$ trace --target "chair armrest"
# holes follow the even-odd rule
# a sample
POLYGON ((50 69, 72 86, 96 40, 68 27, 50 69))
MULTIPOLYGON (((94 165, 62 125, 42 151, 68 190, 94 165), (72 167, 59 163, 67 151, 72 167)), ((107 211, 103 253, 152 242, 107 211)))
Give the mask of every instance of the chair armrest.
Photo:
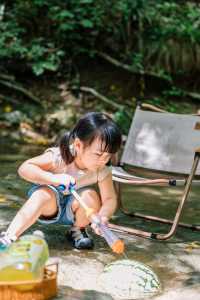
POLYGON ((200 148, 196 148, 195 150, 195 154, 196 153, 200 154, 200 148))

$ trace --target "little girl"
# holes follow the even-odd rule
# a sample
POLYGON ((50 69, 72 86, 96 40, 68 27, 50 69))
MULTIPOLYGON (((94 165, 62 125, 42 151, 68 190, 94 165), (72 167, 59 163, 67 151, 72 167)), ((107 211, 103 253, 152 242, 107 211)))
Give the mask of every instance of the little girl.
MULTIPOLYGON (((83 209, 78 202, 69 192, 68 189, 70 183, 75 183, 78 192, 85 203, 97 213, 102 222, 107 222, 116 210, 117 202, 112 180, 111 169, 107 166, 113 154, 119 150, 121 143, 121 134, 119 129, 115 123, 106 115, 102 113, 91 112, 81 118, 71 132, 63 135, 58 146, 47 149, 43 154, 27 160, 20 166, 18 172, 21 177, 34 184, 28 193, 29 198, 19 211, 9 226, 6 232, 0 233, 0 247, 6 247, 14 241, 27 229, 37 221, 43 224, 59 224, 72 225, 67 234, 67 238, 71 241, 74 247, 80 249, 91 249, 93 246, 93 241, 88 235, 85 229, 90 222, 83 209), (90 186, 97 183, 100 195, 90 186), (64 192, 59 189, 60 184, 66 187, 64 192)), ((93 225, 94 232, 99 233, 96 227, 93 225)))

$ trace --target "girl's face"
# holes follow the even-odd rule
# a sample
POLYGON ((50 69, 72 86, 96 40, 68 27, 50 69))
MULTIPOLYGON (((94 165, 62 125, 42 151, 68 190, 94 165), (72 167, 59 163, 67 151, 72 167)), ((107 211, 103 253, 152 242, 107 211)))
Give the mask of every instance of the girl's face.
POLYGON ((96 138, 92 143, 92 144, 88 146, 84 146, 83 141, 82 143, 79 139, 75 139, 74 144, 75 149, 77 154, 76 159, 76 161, 79 167, 87 169, 91 171, 96 171, 97 169, 101 169, 102 167, 106 165, 111 158, 112 154, 107 152, 103 152, 102 149, 104 145, 102 145, 102 141, 98 138, 96 138))

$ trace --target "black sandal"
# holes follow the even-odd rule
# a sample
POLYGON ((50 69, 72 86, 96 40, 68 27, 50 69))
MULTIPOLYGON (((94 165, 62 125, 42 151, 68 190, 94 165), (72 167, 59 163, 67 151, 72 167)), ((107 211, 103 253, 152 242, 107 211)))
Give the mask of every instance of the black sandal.
POLYGON ((93 240, 90 238, 85 228, 73 227, 75 226, 71 227, 68 233, 67 234, 67 239, 71 242, 73 247, 77 249, 92 249, 94 246, 93 240))

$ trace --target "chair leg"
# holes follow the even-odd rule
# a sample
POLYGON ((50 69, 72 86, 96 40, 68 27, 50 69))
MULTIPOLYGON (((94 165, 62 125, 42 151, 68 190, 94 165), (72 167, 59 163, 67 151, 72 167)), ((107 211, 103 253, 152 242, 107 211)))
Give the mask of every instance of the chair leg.
POLYGON ((134 216, 147 219, 150 220, 159 221, 159 222, 172 224, 171 228, 167 234, 163 234, 150 232, 145 231, 117 225, 113 224, 109 224, 109 227, 114 230, 117 231, 133 235, 137 235, 142 237, 151 238, 159 240, 166 240, 172 237, 175 233, 178 226, 181 226, 195 230, 200 230, 200 226, 191 225, 182 223, 179 223, 179 221, 182 211, 190 190, 193 178, 199 162, 200 157, 200 153, 195 153, 194 161, 192 167, 191 172, 186 182, 185 188, 181 199, 177 209, 176 214, 173 221, 165 219, 152 216, 147 216, 140 214, 133 213, 129 213, 126 209, 124 209, 122 205, 121 198, 119 198, 119 204, 121 204, 121 208, 124 213, 129 215, 130 216, 134 216))

